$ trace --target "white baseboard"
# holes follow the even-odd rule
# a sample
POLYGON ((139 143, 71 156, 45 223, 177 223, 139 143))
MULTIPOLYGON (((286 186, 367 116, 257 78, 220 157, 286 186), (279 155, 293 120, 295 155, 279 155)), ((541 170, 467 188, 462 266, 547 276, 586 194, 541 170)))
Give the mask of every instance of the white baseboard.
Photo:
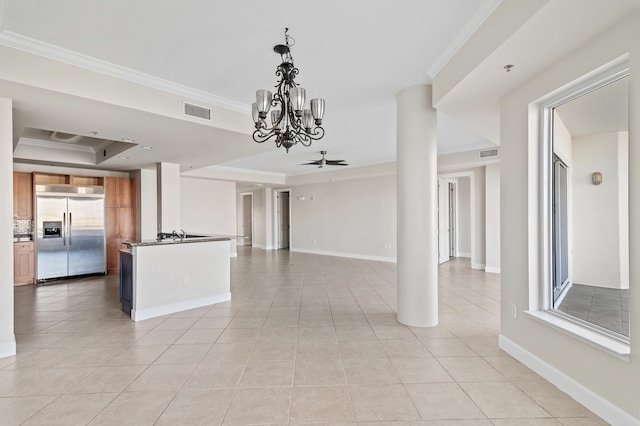
POLYGON ((471 258, 471 253, 457 252, 456 253, 456 257, 467 258, 471 258))
POLYGON ((485 266, 485 272, 492 273, 500 274, 501 273, 501 269, 498 265, 497 267, 491 266, 485 266))
POLYGON ((632 416, 628 413, 551 365, 536 356, 501 334, 499 337, 499 347, 519 361, 540 375, 590 410, 612 425, 640 425, 640 420, 632 416))
POLYGON ((238 257, 238 253, 236 252, 234 252, 230 254, 230 256, 231 258, 238 257))
POLYGON ((252 246, 253 248, 257 248, 265 250, 275 250, 276 248, 275 246, 269 245, 257 244, 253 244, 252 246))
POLYGON ((326 251, 318 250, 314 250, 295 248, 288 249, 292 252, 296 252, 312 254, 331 256, 349 258, 365 260, 379 261, 395 263, 397 262, 397 258, 393 257, 374 256, 358 254, 337 252, 326 251))
POLYGON ((485 264, 477 264, 472 262, 471 265, 471 267, 472 269, 483 270, 485 269, 485 264))
POLYGON ((0 358, 3 358, 16 355, 16 345, 15 336, 12 341, 4 342, 0 343, 0 358))
POLYGON ((224 302, 231 300, 231 292, 227 292, 221 294, 184 301, 141 310, 132 309, 131 314, 132 320, 139 321, 178 312, 224 302))

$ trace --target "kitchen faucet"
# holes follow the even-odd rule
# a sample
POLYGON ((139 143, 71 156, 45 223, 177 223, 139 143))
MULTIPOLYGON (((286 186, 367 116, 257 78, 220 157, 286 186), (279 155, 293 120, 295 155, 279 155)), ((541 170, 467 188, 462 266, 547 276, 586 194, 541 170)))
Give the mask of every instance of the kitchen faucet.
POLYGON ((184 239, 186 236, 186 232, 182 229, 180 229, 181 233, 177 233, 174 229, 172 232, 172 236, 176 237, 177 238, 184 239))

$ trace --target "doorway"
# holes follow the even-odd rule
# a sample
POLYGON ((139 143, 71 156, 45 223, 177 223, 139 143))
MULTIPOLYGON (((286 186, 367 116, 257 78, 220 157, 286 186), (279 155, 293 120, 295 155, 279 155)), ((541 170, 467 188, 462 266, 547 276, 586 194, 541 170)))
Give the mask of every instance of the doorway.
POLYGON ((277 200, 276 209, 277 237, 277 249, 284 249, 289 248, 290 244, 290 192, 288 191, 281 191, 276 193, 276 202, 277 200))
POLYGON ((241 245, 245 245, 252 246, 253 228, 253 194, 249 193, 247 194, 242 194, 242 224, 241 235, 244 237, 241 241, 241 245))

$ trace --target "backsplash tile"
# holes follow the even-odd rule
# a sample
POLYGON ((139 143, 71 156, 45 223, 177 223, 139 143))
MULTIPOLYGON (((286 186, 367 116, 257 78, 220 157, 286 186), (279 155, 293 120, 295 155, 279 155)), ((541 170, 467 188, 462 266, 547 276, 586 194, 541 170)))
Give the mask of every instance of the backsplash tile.
POLYGON ((30 220, 13 220, 13 233, 14 235, 23 234, 32 234, 33 230, 32 221, 30 220))

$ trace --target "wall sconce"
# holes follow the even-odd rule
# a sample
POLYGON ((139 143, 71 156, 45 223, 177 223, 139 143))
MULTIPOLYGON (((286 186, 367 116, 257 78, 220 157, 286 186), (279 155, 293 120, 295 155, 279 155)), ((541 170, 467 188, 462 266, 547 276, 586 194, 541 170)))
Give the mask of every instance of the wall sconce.
POLYGON ((602 173, 598 172, 594 172, 591 177, 592 179, 592 184, 595 185, 600 185, 602 182, 602 173))

